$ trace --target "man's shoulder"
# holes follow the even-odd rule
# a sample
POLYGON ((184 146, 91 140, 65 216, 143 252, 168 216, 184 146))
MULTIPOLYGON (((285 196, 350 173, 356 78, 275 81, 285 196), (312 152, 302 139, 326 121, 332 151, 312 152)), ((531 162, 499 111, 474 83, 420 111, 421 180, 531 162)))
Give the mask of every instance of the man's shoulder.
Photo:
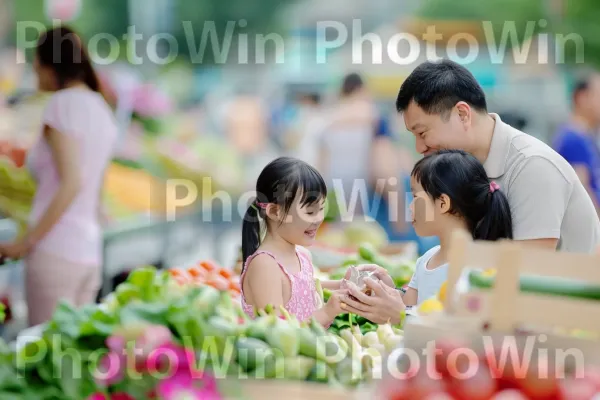
POLYGON ((533 136, 515 129, 516 133, 512 136, 509 157, 510 169, 517 173, 523 172, 531 169, 548 174, 554 171, 562 175, 567 182, 571 182, 576 176, 572 167, 561 155, 548 144, 533 136))

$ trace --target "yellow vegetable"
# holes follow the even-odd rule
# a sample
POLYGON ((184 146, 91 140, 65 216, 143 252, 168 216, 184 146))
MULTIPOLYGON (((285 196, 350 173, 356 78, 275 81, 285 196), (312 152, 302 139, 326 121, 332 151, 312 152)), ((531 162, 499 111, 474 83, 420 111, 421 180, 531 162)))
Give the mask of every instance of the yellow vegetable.
POLYGON ((487 268, 489 269, 484 270, 482 274, 480 275, 487 277, 494 277, 496 274, 496 269, 492 268, 487 268))
POLYGON ((419 313, 423 315, 434 314, 432 313, 442 312, 444 309, 443 304, 438 300, 434 298, 430 298, 422 302, 418 309, 419 313))

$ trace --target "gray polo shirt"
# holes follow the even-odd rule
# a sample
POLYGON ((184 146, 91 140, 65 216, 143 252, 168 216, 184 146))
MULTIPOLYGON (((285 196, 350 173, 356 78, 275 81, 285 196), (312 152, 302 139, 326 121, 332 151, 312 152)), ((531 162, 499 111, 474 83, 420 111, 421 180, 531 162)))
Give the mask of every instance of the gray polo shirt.
POLYGON ((571 252, 592 253, 600 243, 600 222, 593 203, 571 165, 561 156, 545 143, 502 122, 497 114, 490 114, 496 122, 489 155, 484 165, 489 178, 495 180, 507 196, 512 214, 515 240, 526 240, 552 238, 559 239, 558 250, 571 252))

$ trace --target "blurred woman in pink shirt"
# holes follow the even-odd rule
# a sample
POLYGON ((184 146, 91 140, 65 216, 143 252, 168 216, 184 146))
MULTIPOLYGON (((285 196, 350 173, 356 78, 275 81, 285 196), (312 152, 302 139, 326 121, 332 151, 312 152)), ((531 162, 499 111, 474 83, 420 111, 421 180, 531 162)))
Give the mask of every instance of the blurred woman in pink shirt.
POLYGON ((112 111, 100 92, 100 84, 80 38, 68 28, 60 27, 43 33, 38 42, 34 64, 40 90, 54 92, 44 111, 40 138, 28 154, 28 165, 38 184, 27 233, 14 243, 0 245, 0 255, 14 259, 25 258, 26 297, 30 325, 37 325, 50 319, 58 302, 63 299, 76 306, 94 302, 101 283, 102 249, 102 230, 100 222, 101 192, 105 170, 110 162, 118 134, 117 124, 112 111))

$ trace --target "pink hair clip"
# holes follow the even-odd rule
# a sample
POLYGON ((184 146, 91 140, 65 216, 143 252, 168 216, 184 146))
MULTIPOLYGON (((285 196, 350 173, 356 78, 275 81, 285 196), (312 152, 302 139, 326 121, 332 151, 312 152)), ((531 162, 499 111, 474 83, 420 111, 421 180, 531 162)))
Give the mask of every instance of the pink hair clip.
POLYGON ((256 205, 262 209, 266 209, 269 203, 266 203, 256 202, 256 205))
POLYGON ((500 190, 500 186, 494 181, 491 181, 490 184, 490 193, 492 193, 498 190, 500 190))

